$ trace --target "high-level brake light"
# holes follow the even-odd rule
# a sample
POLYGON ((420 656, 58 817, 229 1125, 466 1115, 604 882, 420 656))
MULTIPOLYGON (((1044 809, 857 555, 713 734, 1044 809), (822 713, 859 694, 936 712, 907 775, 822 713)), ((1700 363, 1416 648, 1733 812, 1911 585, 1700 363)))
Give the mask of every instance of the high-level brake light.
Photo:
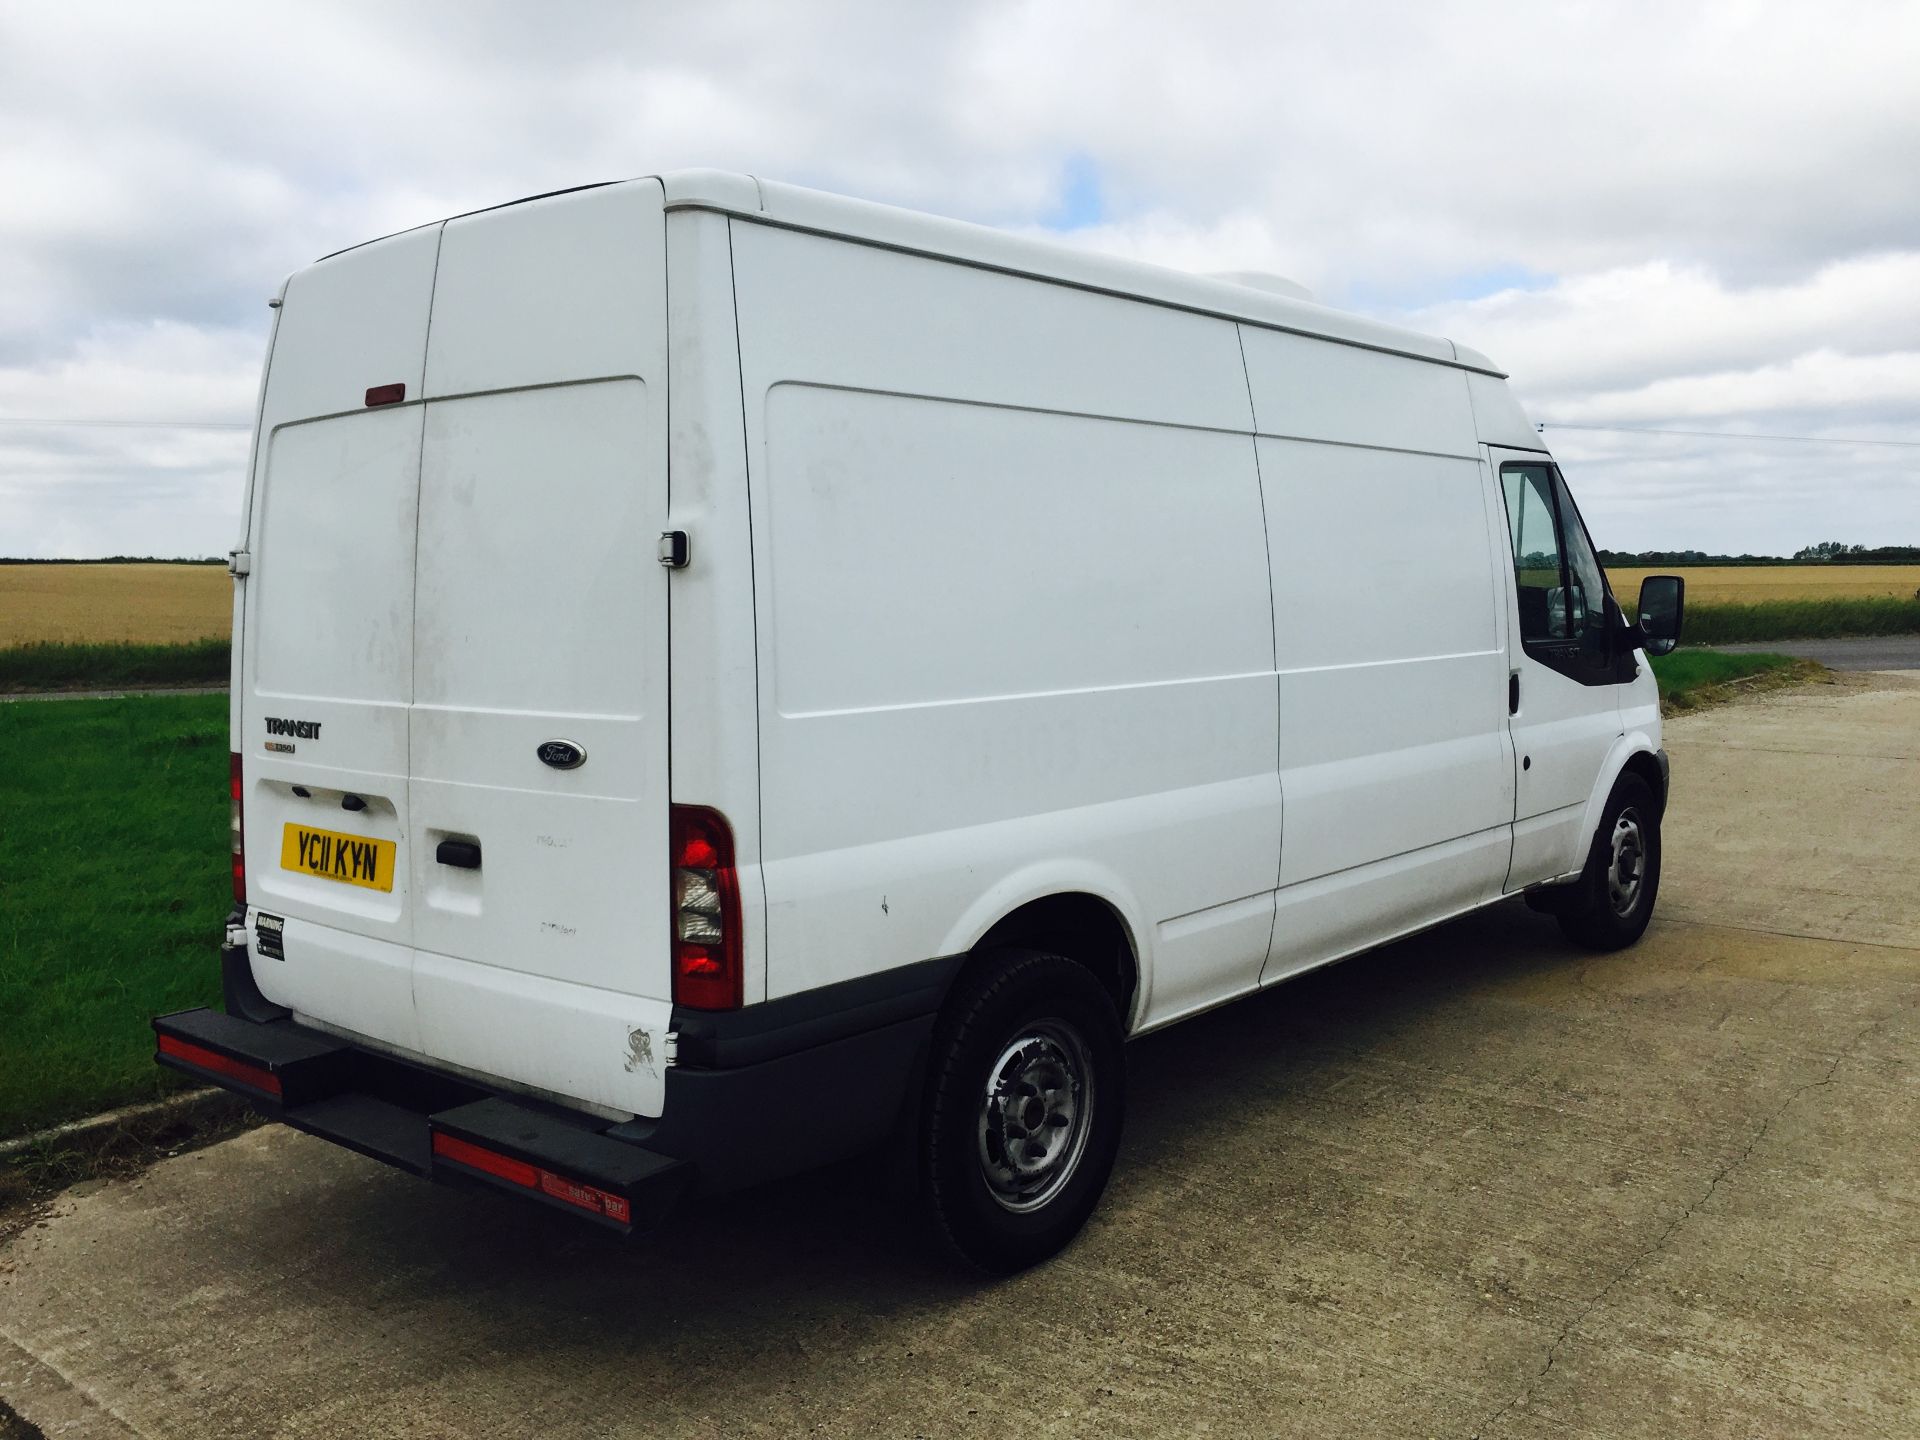
POLYGON ((718 812, 704 807, 672 806, 670 823, 672 878, 672 982, 674 1003, 698 1010, 738 1009, 743 1002, 739 892, 730 827, 718 812))

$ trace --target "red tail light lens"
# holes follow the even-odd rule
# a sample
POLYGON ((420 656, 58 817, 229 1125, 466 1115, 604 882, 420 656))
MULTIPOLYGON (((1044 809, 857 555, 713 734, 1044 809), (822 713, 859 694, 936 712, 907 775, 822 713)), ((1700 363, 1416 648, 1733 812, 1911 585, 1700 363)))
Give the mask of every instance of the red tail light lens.
POLYGON ((674 1002, 697 1010, 739 1009, 743 1002, 739 892, 730 827, 718 812, 704 807, 675 806, 671 807, 671 947, 674 1002))
POLYGON ((244 907, 246 903, 246 894, 243 825, 242 777, 242 757, 238 752, 230 754, 230 840, 233 898, 236 905, 244 907))

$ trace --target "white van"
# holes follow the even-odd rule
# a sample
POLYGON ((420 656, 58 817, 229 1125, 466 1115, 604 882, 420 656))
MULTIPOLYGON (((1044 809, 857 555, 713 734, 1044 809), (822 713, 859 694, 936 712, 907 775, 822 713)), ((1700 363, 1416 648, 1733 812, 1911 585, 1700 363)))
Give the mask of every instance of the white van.
POLYGON ((1632 622, 1616 607, 1564 482, 1491 363, 1471 350, 1286 297, 745 177, 687 171, 555 194, 430 225, 331 256, 291 277, 278 300, 234 576, 233 913, 225 942, 225 1008, 157 1019, 160 1062, 231 1087, 287 1123, 426 1176, 484 1182, 630 1232, 691 1191, 720 1191, 897 1142, 946 1238, 970 1262, 1005 1271, 1057 1251, 1087 1218, 1114 1164, 1124 1105, 1123 1041, 1409 932, 1523 892, 1583 945, 1627 945, 1647 926, 1658 883, 1666 775, 1654 681, 1635 651, 1671 647, 1681 618, 1678 581, 1653 582, 1632 622))

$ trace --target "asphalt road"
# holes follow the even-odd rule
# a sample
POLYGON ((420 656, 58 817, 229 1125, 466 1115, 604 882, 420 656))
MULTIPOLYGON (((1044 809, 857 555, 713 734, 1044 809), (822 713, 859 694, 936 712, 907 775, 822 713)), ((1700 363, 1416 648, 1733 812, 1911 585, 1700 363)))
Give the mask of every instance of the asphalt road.
POLYGON ((1770 652, 1811 659, 1834 669, 1868 671, 1920 669, 1920 634, 1882 637, 1841 638, 1821 640, 1790 640, 1722 645, 1713 647, 1728 652, 1770 652))
POLYGON ((1041 1270, 994 1285, 958 1278, 930 1262, 859 1165, 720 1202, 627 1249, 502 1199, 430 1187, 305 1137, 269 1128, 62 1199, 56 1214, 0 1251, 0 1395, 51 1436, 1168 1435, 1595 1437, 1920 1436, 1920 885, 1920 679, 1853 676, 1676 720, 1665 890, 1653 930, 1632 951, 1597 957, 1568 950, 1550 923, 1510 904, 1194 1021, 1135 1045, 1129 1136, 1105 1207, 1075 1248, 1041 1270))

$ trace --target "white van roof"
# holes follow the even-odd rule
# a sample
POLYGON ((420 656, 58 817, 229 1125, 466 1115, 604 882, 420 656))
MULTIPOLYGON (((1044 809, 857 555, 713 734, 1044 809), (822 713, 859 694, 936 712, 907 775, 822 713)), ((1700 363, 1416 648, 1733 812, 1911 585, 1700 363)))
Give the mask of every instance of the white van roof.
POLYGON ((1149 300, 1189 310, 1452 365, 1506 378, 1487 356, 1456 343, 1252 286, 1088 251, 1062 243, 1012 234, 998 229, 729 172, 691 168, 659 174, 667 209, 707 209, 790 228, 844 237, 910 252, 946 257, 971 264, 1149 300))
POLYGON ((1444 364, 1505 379, 1507 375, 1482 353, 1457 343, 1251 285, 1089 251, 1063 243, 1013 234, 999 229, 732 172, 709 169, 682 169, 547 192, 468 213, 475 214, 583 190, 649 181, 663 186, 666 209, 708 210, 792 229, 823 234, 1124 296, 1270 328, 1444 364))

